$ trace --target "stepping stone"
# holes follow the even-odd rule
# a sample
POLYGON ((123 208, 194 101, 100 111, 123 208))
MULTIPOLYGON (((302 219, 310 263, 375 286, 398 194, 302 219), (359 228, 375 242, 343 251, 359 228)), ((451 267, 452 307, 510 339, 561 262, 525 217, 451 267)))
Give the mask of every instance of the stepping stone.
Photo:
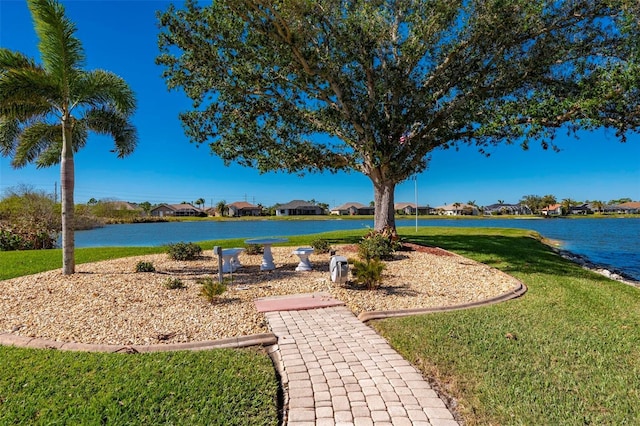
POLYGON ((256 307, 259 312, 287 311, 296 310, 302 310, 322 308, 345 305, 342 301, 332 298, 329 293, 321 292, 315 293, 299 294, 282 296, 259 298, 254 301, 256 307))

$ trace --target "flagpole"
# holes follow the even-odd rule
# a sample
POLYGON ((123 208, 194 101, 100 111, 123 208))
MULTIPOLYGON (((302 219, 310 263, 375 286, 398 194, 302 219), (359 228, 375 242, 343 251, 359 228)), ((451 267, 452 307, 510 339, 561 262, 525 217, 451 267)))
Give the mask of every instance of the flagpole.
POLYGON ((414 177, 415 197, 416 210, 415 225, 415 231, 417 234, 418 230, 418 199, 417 180, 417 173, 414 177))

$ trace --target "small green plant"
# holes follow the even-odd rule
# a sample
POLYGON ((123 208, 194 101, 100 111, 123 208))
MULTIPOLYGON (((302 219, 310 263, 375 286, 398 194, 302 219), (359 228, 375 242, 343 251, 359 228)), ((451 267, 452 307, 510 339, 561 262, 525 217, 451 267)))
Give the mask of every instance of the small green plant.
POLYGON ((330 244, 327 240, 323 239, 315 239, 317 240, 313 240, 310 244, 316 254, 318 254, 329 253, 331 249, 331 245, 330 244))
POLYGON ((164 285, 166 288, 171 290, 178 289, 182 289, 186 287, 184 283, 183 283, 181 279, 173 277, 172 277, 165 279, 164 285))
POLYGON ((178 243, 173 243, 168 245, 168 254, 171 259, 180 261, 189 260, 195 260, 200 256, 202 252, 202 248, 198 245, 194 243, 187 243, 182 242, 178 243))
POLYGON ((368 258, 362 261, 355 260, 353 264, 352 273, 356 283, 364 287, 369 290, 372 290, 378 288, 382 279, 382 273, 386 266, 383 262, 378 259, 372 258, 368 258))
POLYGON ((146 272, 155 272, 155 268, 152 262, 140 261, 136 264, 135 271, 139 273, 146 272))
POLYGON ((208 302, 213 303, 217 303, 219 300, 219 296, 223 294, 227 290, 227 286, 226 282, 220 282, 210 277, 197 279, 196 282, 202 285, 200 293, 208 302))
POLYGON ((263 253, 264 248, 262 245, 258 244, 246 244, 245 247, 245 253, 249 255, 258 255, 263 253))
POLYGON ((385 230, 381 231, 371 231, 365 235, 358 245, 358 251, 360 258, 365 260, 372 259, 388 259, 392 256, 393 252, 399 248, 401 244, 398 242, 397 237, 392 233, 385 230))

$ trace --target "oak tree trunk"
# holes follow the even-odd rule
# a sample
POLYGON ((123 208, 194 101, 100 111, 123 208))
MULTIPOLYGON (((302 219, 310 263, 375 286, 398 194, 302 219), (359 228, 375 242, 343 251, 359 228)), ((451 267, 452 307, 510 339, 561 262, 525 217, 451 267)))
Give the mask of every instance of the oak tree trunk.
POLYGON ((69 275, 75 273, 74 232, 74 212, 75 208, 74 201, 74 166, 73 149, 70 125, 67 119, 63 118, 62 120, 63 142, 61 158, 61 183, 62 237, 63 269, 63 275, 69 275))
POLYGON ((381 231, 387 228, 394 230, 396 229, 394 203, 394 195, 396 183, 386 179, 370 176, 374 187, 374 202, 375 206, 374 223, 374 230, 381 231))

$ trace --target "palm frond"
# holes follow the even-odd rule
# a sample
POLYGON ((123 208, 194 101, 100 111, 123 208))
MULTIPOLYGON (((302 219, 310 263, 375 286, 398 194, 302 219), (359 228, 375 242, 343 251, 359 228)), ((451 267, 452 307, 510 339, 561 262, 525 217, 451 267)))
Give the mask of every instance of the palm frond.
POLYGON ((19 52, 15 52, 5 48, 0 48, 0 75, 7 71, 6 70, 18 68, 30 68, 34 69, 39 68, 33 59, 30 58, 19 52))
POLYGON ((46 70, 62 82, 68 82, 71 77, 71 71, 84 65, 85 59, 84 50, 79 39, 75 37, 76 26, 65 15, 64 7, 55 0, 28 0, 28 5, 32 15, 36 32, 39 39, 39 49, 42 61, 46 70))
POLYGON ((123 79, 115 74, 104 70, 95 70, 88 72, 83 72, 80 78, 74 82, 74 87, 73 92, 77 99, 77 103, 90 105, 95 108, 109 107, 121 114, 128 117, 136 108, 136 99, 134 93, 123 79))
POLYGON ((43 116, 55 110, 56 101, 60 96, 60 92, 56 84, 43 69, 36 67, 19 67, 15 68, 5 68, 0 77, 0 116, 14 118, 24 122, 35 116, 43 116))
POLYGON ((37 168, 44 168, 53 166, 59 164, 61 160, 61 154, 62 146, 61 142, 59 143, 52 144, 42 151, 35 162, 37 168))
POLYGON ((38 121, 24 128, 19 136, 14 156, 12 162, 12 166, 17 168, 24 167, 25 165, 34 161, 51 145, 61 144, 61 129, 60 125, 50 124, 44 122, 38 121))
POLYGON ((12 120, 0 117, 0 155, 5 156, 12 156, 14 153, 17 145, 18 139, 20 132, 19 122, 16 120, 12 120))
MULTIPOLYGON (((49 167, 60 163, 62 150, 62 128, 60 124, 49 124, 42 122, 35 122, 27 127, 21 132, 15 145, 15 152, 12 165, 17 168, 25 166, 28 163, 34 162, 37 168, 49 167)), ((81 121, 75 120, 72 123, 71 142, 75 153, 86 146, 88 138, 88 133, 86 124, 81 121)))
POLYGON ((109 135, 114 139, 117 156, 121 158, 132 153, 137 145, 137 132, 135 128, 125 116, 109 108, 100 108, 87 111, 85 118, 88 129, 100 134, 109 135))
MULTIPOLYGON (((37 168, 44 168, 59 164, 61 160, 62 147, 61 126, 58 126, 58 130, 60 137, 54 144, 50 144, 47 148, 42 151, 35 162, 37 168)), ((76 121, 72 129, 72 143, 74 152, 77 152, 85 146, 88 138, 88 133, 85 125, 78 121, 76 121)))

